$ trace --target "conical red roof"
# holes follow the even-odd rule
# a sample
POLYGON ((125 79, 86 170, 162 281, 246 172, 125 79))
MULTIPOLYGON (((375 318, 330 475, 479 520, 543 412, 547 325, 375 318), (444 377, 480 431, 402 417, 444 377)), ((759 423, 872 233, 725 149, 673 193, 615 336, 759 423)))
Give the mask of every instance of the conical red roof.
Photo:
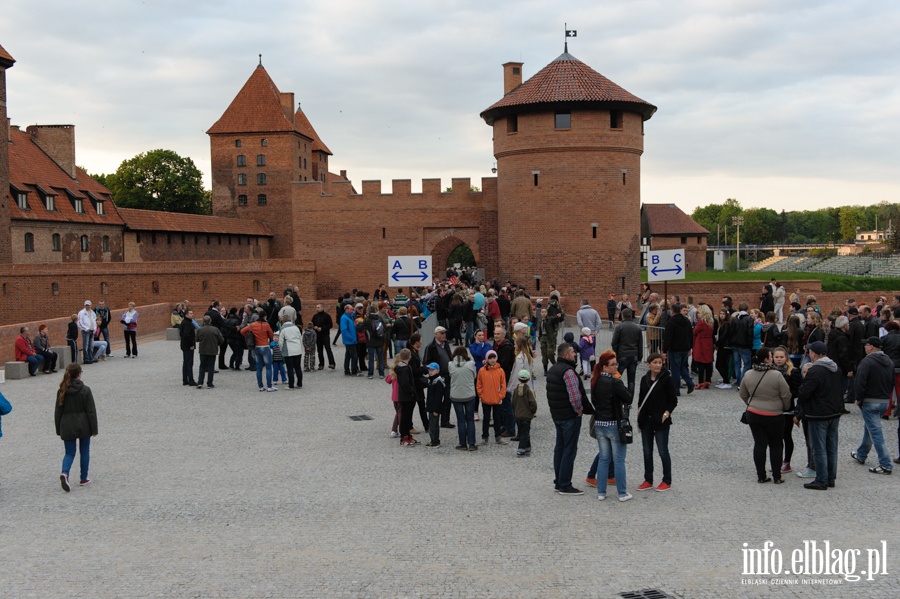
POLYGON ((481 113, 481 117, 490 125, 496 117, 524 108, 538 109, 560 104, 618 108, 640 113, 646 121, 656 110, 655 106, 630 93, 571 55, 565 52, 529 79, 509 92, 503 98, 481 113))
POLYGON ((286 132, 295 130, 294 125, 285 115, 280 99, 280 92, 263 66, 259 64, 222 116, 207 132, 208 134, 225 133, 286 132))
POLYGON ((317 133, 303 111, 298 107, 294 117, 296 130, 307 137, 312 138, 312 151, 321 151, 329 155, 334 155, 319 137, 317 133))
POLYGON ((16 60, 0 45, 0 62, 3 62, 5 66, 10 67, 16 60))

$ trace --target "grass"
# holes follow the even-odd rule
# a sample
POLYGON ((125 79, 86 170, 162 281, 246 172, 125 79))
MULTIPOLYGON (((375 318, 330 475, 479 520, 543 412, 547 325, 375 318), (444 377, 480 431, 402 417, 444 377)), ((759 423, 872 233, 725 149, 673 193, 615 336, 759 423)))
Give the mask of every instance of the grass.
MULTIPOLYGON (((889 291, 900 290, 900 278, 877 278, 848 276, 811 272, 761 272, 739 271, 707 271, 705 272, 687 272, 685 280, 698 282, 711 281, 756 281, 765 282, 774 277, 780 282, 785 282, 793 280, 822 280, 822 291, 831 292, 856 291, 889 291)), ((642 280, 646 282, 646 271, 642 269, 642 280)))

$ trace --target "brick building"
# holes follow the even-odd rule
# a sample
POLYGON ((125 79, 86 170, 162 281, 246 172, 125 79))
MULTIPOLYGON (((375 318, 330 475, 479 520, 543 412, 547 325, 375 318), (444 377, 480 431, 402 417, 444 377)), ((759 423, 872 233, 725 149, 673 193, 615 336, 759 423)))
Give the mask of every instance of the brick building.
POLYGON ((684 249, 687 271, 706 271, 707 240, 709 232, 674 204, 643 204, 641 211, 642 263, 646 265, 646 251, 684 249))

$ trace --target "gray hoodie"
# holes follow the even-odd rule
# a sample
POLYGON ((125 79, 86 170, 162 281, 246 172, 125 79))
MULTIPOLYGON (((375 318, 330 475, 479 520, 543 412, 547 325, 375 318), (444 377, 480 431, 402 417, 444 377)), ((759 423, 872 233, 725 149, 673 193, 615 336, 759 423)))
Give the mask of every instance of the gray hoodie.
POLYGON ((581 328, 587 327, 591 330, 592 334, 596 334, 600 329, 602 325, 601 318, 598 312, 594 308, 589 305, 582 305, 577 312, 577 319, 578 327, 581 328))
POLYGON ((894 363, 883 351, 877 351, 869 354, 859 362, 853 378, 853 383, 855 387, 857 401, 866 404, 881 404, 890 400, 894 386, 894 363))

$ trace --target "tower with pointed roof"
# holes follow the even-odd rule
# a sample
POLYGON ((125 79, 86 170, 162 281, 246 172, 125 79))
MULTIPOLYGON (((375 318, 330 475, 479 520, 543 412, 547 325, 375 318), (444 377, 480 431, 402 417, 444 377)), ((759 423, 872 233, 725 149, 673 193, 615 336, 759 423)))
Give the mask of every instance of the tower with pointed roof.
POLYGON ((9 122, 7 112, 6 70, 12 67, 15 61, 12 56, 0 45, 0 263, 11 263, 12 257, 10 222, 10 204, 12 200, 10 196, 9 166, 9 122))
POLYGON ((539 294, 556 282, 571 296, 599 298, 612 291, 633 290, 639 286, 640 254, 640 160, 643 149, 644 122, 654 114, 656 107, 626 91, 566 51, 526 81, 522 81, 522 62, 504 63, 504 97, 480 114, 492 129, 497 172, 498 263, 500 276, 536 288, 539 294))
POLYGON ((328 157, 331 153, 318 137, 306 116, 298 106, 295 111, 294 93, 281 92, 260 63, 220 118, 207 132, 210 137, 211 150, 213 215, 256 220, 266 224, 274 235, 271 247, 271 257, 293 257, 293 220, 291 216, 291 187, 294 182, 318 180, 328 185, 328 157))

